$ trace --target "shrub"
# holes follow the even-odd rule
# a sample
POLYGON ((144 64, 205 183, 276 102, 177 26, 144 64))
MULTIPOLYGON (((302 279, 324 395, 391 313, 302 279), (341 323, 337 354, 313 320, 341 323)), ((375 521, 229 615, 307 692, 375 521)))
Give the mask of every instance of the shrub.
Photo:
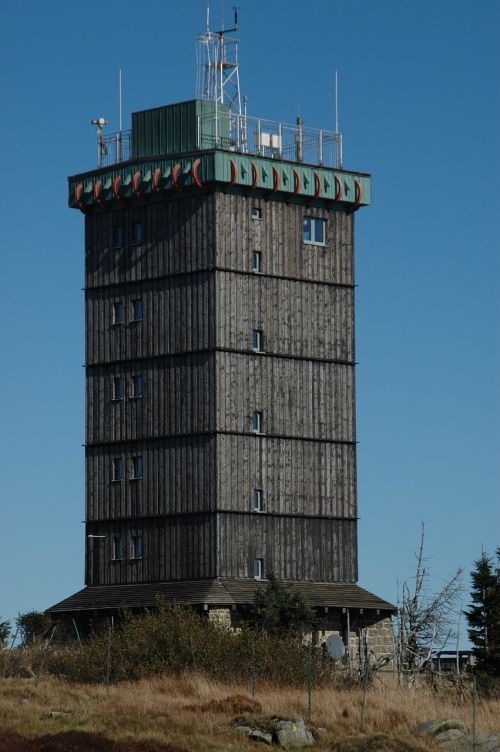
MULTIPOLYGON (((303 685, 307 672, 307 651, 301 639, 295 636, 283 637, 265 634, 246 627, 236 634, 198 614, 192 608, 159 602, 157 609, 140 615, 125 614, 121 623, 112 633, 92 636, 80 649, 76 647, 51 651, 46 662, 47 671, 63 679, 78 682, 100 682, 106 677, 109 649, 110 653, 110 680, 115 682, 141 679, 161 674, 179 675, 187 671, 198 670, 216 680, 236 682, 251 681, 254 664, 257 677, 281 684, 303 685)), ((316 685, 331 681, 338 675, 332 663, 327 660, 321 649, 313 649, 313 676, 316 685)))

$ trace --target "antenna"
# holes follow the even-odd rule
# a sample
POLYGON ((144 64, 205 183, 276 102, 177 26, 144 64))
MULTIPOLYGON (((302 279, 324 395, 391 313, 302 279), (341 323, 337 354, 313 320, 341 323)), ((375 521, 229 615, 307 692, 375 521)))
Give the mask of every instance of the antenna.
POLYGON ((120 67, 119 72, 119 130, 121 133, 122 129, 122 70, 120 67))
POLYGON ((338 133, 339 131, 338 108, 338 72, 336 69, 335 74, 335 132, 338 133))
POLYGON ((339 118, 338 95, 338 71, 335 69, 334 84, 335 114, 335 131, 336 153, 336 167, 342 169, 343 167, 343 147, 342 136, 339 129, 339 118))
POLYGON ((233 5, 234 19, 233 27, 229 29, 222 28, 218 31, 210 31, 210 7, 207 2, 206 23, 205 32, 197 36, 197 72, 196 95, 198 99, 210 100, 223 105, 228 105, 231 114, 242 116, 242 111, 239 78, 238 47, 238 39, 226 35, 238 30, 238 7, 233 5))

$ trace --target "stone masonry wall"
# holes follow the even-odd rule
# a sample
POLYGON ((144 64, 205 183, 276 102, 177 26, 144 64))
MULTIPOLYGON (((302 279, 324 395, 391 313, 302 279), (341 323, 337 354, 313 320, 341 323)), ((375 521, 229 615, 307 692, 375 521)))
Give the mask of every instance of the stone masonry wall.
MULTIPOLYGON (((330 635, 337 635, 341 637, 349 651, 351 662, 354 667, 359 666, 360 660, 364 662, 366 653, 371 665, 381 658, 392 654, 394 650, 394 635, 390 612, 369 612, 361 613, 359 609, 351 609, 349 615, 349 636, 347 632, 347 610, 338 608, 317 609, 318 619, 318 630, 311 635, 313 642, 319 645, 324 643, 330 635)), ((238 631, 240 627, 241 613, 230 608, 210 608, 208 612, 208 618, 222 627, 238 631)), ((392 668, 392 660, 385 665, 386 670, 392 668)))

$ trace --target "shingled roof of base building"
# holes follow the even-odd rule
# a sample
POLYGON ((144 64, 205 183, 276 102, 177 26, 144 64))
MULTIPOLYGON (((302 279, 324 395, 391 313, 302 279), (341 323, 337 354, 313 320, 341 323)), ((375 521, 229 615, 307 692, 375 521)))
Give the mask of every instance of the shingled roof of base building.
MULTIPOLYGON (((77 611, 99 611, 126 608, 141 608, 155 606, 159 597, 173 603, 227 607, 244 605, 252 602, 256 587, 263 587, 266 581, 240 580, 197 580, 159 583, 101 586, 87 587, 49 608, 46 612, 54 614, 77 611)), ((291 589, 304 595, 313 607, 355 608, 395 612, 395 606, 353 583, 323 583, 287 582, 291 589)))

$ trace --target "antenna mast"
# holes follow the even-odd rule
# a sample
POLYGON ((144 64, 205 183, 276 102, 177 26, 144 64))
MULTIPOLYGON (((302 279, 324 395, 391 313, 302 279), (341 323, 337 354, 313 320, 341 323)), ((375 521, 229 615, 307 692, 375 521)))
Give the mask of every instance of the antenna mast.
POLYGON ((342 136, 339 130, 338 100, 338 72, 339 71, 335 70, 334 86, 335 92, 334 91, 335 99, 335 132, 336 154, 336 166, 341 169, 343 168, 343 147, 342 136))
POLYGON ((242 111, 239 77, 238 48, 238 40, 234 37, 227 36, 227 34, 238 30, 238 8, 233 6, 234 18, 233 28, 216 31, 210 31, 210 7, 207 3, 205 32, 197 36, 196 44, 197 50, 197 71, 196 94, 198 99, 210 100, 220 104, 228 105, 231 113, 241 117, 242 111))

